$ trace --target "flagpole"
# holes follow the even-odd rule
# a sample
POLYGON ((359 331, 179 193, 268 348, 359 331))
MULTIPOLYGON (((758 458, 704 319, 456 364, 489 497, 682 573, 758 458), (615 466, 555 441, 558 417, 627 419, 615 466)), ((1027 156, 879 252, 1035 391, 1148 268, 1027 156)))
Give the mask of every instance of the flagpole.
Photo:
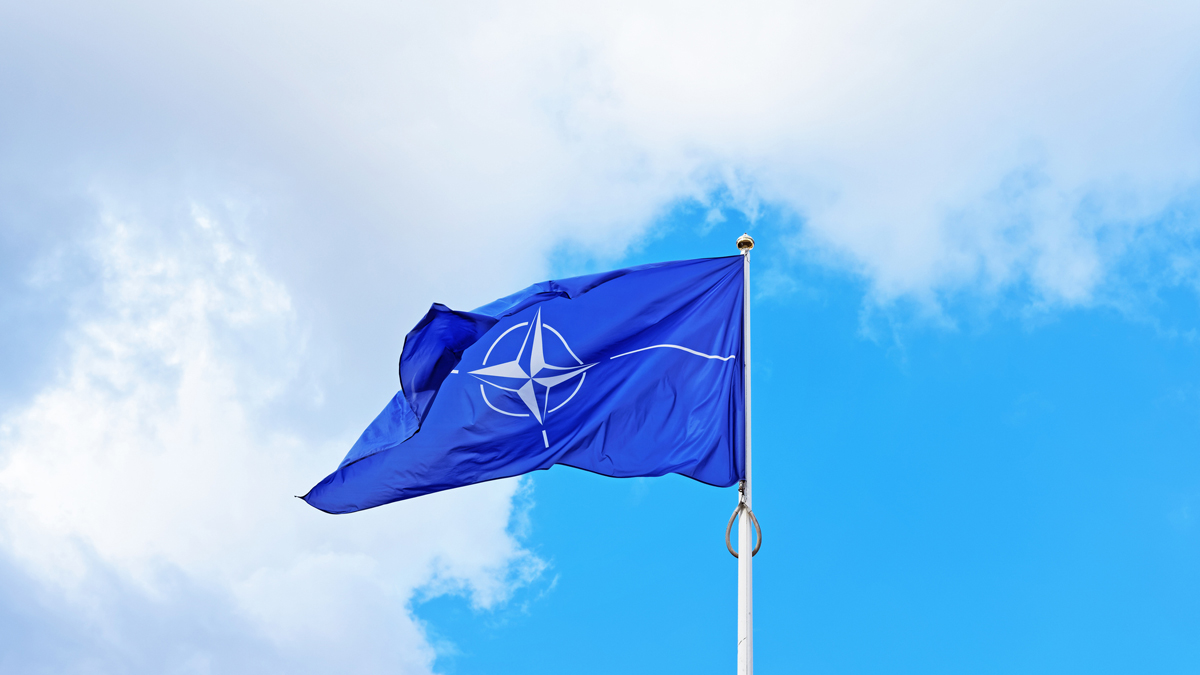
POLYGON ((753 675, 753 604, 752 563, 753 553, 751 504, 751 352, 750 295, 750 278, 749 267, 750 253, 755 241, 747 234, 743 234, 736 242, 743 259, 743 327, 745 424, 744 428, 745 462, 745 478, 740 487, 740 500, 745 505, 738 523, 738 675, 753 675))

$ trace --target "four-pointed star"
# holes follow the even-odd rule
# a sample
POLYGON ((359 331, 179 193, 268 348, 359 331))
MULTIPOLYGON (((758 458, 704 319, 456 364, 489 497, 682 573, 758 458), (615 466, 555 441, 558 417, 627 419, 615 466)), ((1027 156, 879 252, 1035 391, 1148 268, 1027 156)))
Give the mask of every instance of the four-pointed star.
POLYGON ((551 388, 580 376, 596 363, 564 367, 547 364, 544 357, 543 327, 540 308, 534 321, 530 326, 517 356, 511 361, 481 368, 469 373, 489 385, 505 391, 515 392, 540 424, 549 410, 549 393, 551 388), (543 388, 542 397, 543 405, 539 406, 535 384, 543 388), (526 346, 530 347, 527 359, 526 346))

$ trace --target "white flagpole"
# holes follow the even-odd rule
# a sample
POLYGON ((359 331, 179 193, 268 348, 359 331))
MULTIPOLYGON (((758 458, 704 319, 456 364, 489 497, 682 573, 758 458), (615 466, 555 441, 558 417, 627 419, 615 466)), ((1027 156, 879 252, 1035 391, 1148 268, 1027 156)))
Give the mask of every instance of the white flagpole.
POLYGON ((744 288, 743 293, 743 347, 745 358, 744 366, 745 436, 745 479, 741 485, 741 500, 745 505, 738 522, 738 675, 753 675, 753 632, 752 561, 753 553, 751 503, 751 346, 750 319, 750 285, 749 266, 750 252, 754 245, 753 239, 746 233, 737 239, 737 245, 743 257, 744 288))

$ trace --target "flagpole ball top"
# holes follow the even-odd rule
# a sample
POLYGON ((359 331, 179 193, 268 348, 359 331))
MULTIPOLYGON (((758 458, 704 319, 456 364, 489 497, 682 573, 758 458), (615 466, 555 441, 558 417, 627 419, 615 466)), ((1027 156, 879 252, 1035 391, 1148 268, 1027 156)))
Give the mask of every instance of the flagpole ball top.
POLYGON ((753 238, 747 233, 743 233, 736 241, 737 248, 742 252, 748 252, 753 248, 755 243, 753 238))

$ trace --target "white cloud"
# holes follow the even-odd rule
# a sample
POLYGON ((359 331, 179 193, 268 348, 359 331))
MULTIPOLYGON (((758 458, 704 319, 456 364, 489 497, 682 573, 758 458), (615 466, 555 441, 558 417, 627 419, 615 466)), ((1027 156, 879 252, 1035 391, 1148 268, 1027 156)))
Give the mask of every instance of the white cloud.
MULTIPOLYGON (((763 200, 803 215, 805 226, 795 245, 828 262, 866 274, 881 300, 982 288, 991 292, 1027 282, 1050 303, 1088 303, 1124 249, 1099 246, 1104 231, 1137 232, 1200 184, 1200 122, 1196 121, 1199 10, 1194 3, 1010 3, 989 7, 935 0, 901 5, 862 0, 842 3, 609 3, 602 6, 534 3, 305 3, 281 9, 264 2, 161 8, 134 2, 108 6, 101 15, 70 3, 9 11, 5 80, 28 96, 4 121, 26 138, 9 152, 52 151, 34 163, 74 160, 96 175, 137 180, 151 167, 221 191, 239 182, 264 205, 254 225, 276 264, 317 290, 368 286, 366 273, 313 269, 330 254, 343 266, 355 256, 376 279, 383 267, 405 270, 405 282, 436 277, 442 286, 481 267, 498 273, 497 284, 512 285, 536 276, 547 250, 565 241, 611 256, 674 201, 726 189, 735 204, 752 211, 763 200)), ((495 293, 455 283, 451 295, 476 303, 495 293)))
MULTIPOLYGON (((508 531, 516 482, 497 482, 350 517, 328 517, 293 498, 331 469, 348 438, 309 440, 263 424, 259 411, 294 381, 304 352, 287 290, 264 273, 250 253, 197 208, 191 225, 178 230, 176 245, 166 251, 150 229, 110 217, 92 242, 103 271, 98 306, 84 308, 60 377, 23 408, 4 416, 0 430, 0 544, 31 576, 65 592, 69 604, 89 605, 99 596, 96 565, 112 571, 137 593, 184 614, 191 608, 173 595, 177 576, 227 601, 229 612, 247 623, 266 651, 278 649, 292 670, 315 671, 349 663, 359 672, 427 672, 435 655, 407 607, 417 589, 430 586, 469 593, 478 607, 491 607, 541 568, 508 531), (258 346, 247 359, 242 342, 258 346)), ((98 630, 110 630, 116 606, 92 607, 98 630)), ((137 636, 111 635, 110 651, 120 644, 137 636)))

